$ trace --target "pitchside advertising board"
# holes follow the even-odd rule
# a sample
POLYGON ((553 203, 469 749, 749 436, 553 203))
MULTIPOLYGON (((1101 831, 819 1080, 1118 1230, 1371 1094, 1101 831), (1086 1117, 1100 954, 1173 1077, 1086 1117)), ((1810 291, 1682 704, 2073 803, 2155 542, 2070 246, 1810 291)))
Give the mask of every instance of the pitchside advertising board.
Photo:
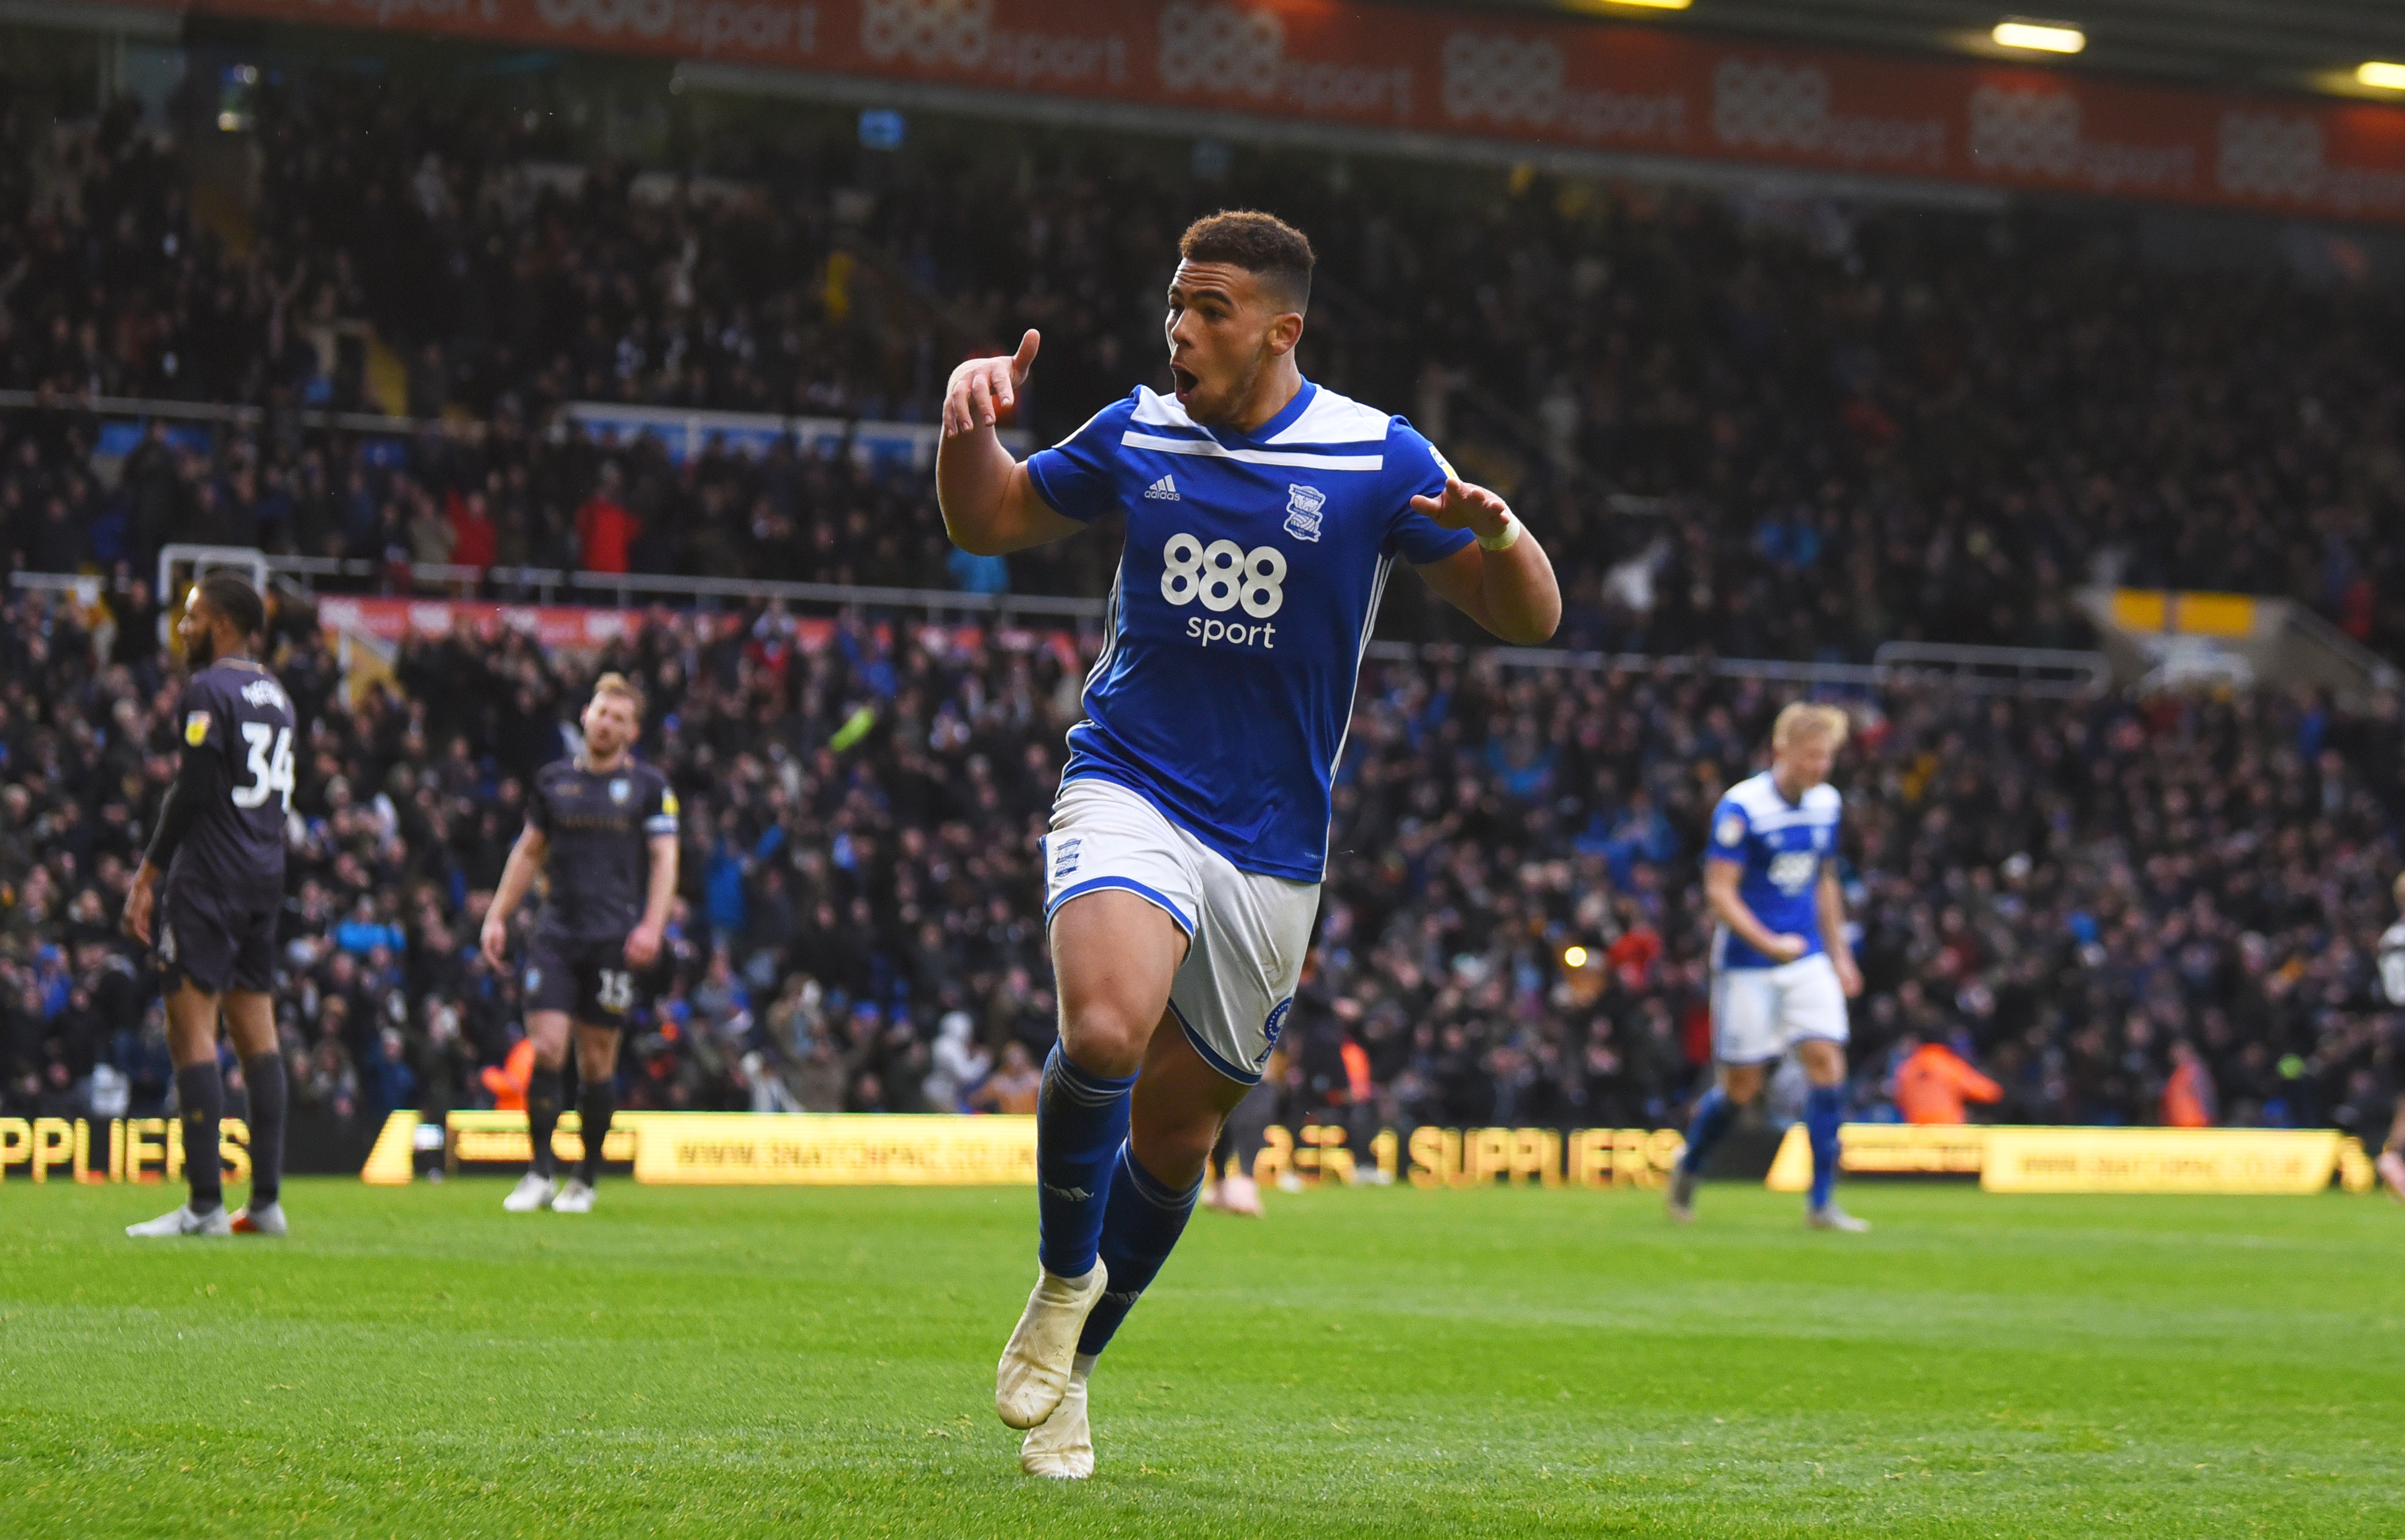
POLYGON ((2379 104, 2230 94, 2115 81, 2003 63, 1855 55, 1617 25, 1502 16, 1492 10, 1377 7, 1343 0, 191 0, 193 9, 325 24, 621 51, 947 89, 969 110, 1034 95, 1150 111, 1484 140, 1505 145, 1717 161, 1962 184, 2165 200, 2327 218, 2405 223, 2405 110, 2379 104))
MULTIPOLYGON (((2312 1195, 2338 1186, 2360 1194, 2376 1186, 2372 1164, 2357 1139, 2330 1130, 2116 1128, 1847 1124, 1841 1131, 1841 1169, 1849 1177, 1975 1181, 1987 1192, 2312 1195)), ((728 1185, 1029 1185, 1034 1182, 1035 1120, 1021 1116, 627 1113, 615 1119, 602 1153, 604 1171, 650 1183, 728 1185)), ((1405 1183, 1423 1188, 1659 1186, 1685 1148, 1678 1129, 1385 1128, 1357 1149, 1343 1127, 1270 1127, 1252 1169, 1262 1182, 1291 1174, 1308 1183, 1405 1183)), ((181 1182, 184 1172, 181 1125, 176 1118, 99 1120, 0 1117, 0 1182, 181 1182)), ((422 1173, 516 1175, 532 1153, 524 1113, 469 1111, 433 1121, 396 1112, 379 1133, 359 1175, 371 1184, 405 1184, 422 1173)), ((1789 1128, 1765 1180, 1772 1190, 1803 1192, 1810 1179, 1810 1154, 1800 1127, 1789 1128)), ((241 1118, 223 1121, 220 1155, 228 1183, 249 1180, 248 1129, 241 1118)), ((555 1159, 572 1164, 584 1154, 577 1115, 566 1114, 554 1136, 555 1159)))

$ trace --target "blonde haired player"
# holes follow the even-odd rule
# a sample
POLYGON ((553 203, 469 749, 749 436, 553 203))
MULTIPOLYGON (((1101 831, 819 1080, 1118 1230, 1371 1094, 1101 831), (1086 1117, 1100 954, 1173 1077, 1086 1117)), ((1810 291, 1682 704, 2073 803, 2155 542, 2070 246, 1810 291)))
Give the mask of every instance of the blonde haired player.
POLYGON ((1712 815, 1705 867, 1705 895, 1716 917, 1710 997, 1718 1081, 1698 1103, 1667 1199, 1667 1211, 1679 1224, 1692 1221, 1697 1178, 1712 1147, 1763 1087, 1765 1067, 1792 1049, 1809 1082, 1805 1118, 1814 1164, 1806 1222, 1814 1228, 1856 1232, 1869 1228, 1835 1203, 1849 1024, 1846 1001, 1862 990, 1862 978, 1845 931, 1844 902, 1835 865, 1843 799, 1826 781, 1849 728, 1844 712, 1832 707, 1797 701, 1781 709, 1773 728, 1773 766, 1728 790, 1712 815))
MULTIPOLYGON (((2389 1004, 2405 1008, 2405 874, 2398 875, 2392 890, 2400 912, 2400 918, 2384 931, 2379 941, 2377 958, 2381 991, 2389 1004)), ((2400 1095, 2393 1116, 2391 1129, 2375 1164, 2381 1177, 2394 1197, 2405 1202, 2405 1094, 2400 1095)))
POLYGON ((623 675, 601 674, 581 718, 584 749, 573 761, 554 762, 538 771, 525 828, 513 847, 482 928, 481 951, 497 970, 505 964, 509 919, 541 871, 549 877, 546 903, 530 936, 523 979, 527 1032, 537 1061, 526 1092, 533 1163, 503 1205, 510 1211, 588 1212, 593 1206, 603 1145, 615 1110, 615 1069, 622 1030, 647 1004, 649 980, 659 959, 678 872, 678 801, 662 772, 632 757, 644 709, 640 693, 623 675), (555 1176, 552 1139, 562 1111, 563 1078, 572 1018, 582 1084, 579 1105, 583 1155, 577 1171, 563 1186, 555 1176))

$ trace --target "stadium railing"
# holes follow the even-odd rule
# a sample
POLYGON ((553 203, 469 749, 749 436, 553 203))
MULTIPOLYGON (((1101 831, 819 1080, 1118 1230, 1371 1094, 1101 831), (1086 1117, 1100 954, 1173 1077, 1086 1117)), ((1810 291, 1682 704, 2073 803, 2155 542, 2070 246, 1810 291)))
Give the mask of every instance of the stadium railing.
MULTIPOLYGON (((1925 683, 1969 693, 2083 698, 2104 693, 2114 684, 2111 665, 2101 653, 2059 650, 1890 643, 1868 664, 1502 647, 1373 640, 1365 655, 1376 662, 1462 664, 1481 658, 1504 667, 1712 676, 1863 692, 1896 684, 1925 683)), ((878 613, 921 612, 934 623, 957 616, 1040 616, 1099 623, 1106 604, 1094 598, 644 574, 603 574, 556 568, 485 568, 449 564, 415 564, 407 568, 414 581, 430 586, 476 584, 540 595, 543 604, 564 595, 607 596, 625 609, 637 598, 685 607, 713 608, 724 601, 772 600, 803 607, 878 613)), ((374 580, 393 575, 396 568, 370 560, 267 554, 249 548, 170 544, 159 554, 158 593, 177 593, 177 579, 217 567, 235 567, 263 580, 308 593, 316 578, 374 580)), ((85 605, 97 600, 104 580, 92 574, 16 572, 9 581, 20 589, 75 592, 85 605)))

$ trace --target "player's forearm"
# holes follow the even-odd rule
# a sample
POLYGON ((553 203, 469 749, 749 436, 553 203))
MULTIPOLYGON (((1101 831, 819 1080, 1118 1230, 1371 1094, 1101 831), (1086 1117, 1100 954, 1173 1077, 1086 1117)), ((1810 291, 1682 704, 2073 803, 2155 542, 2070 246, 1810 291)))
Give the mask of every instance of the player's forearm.
POLYGON ((1835 959, 1849 964, 1854 960, 1846 929, 1846 917, 1842 891, 1833 875, 1824 873, 1817 896, 1817 911, 1824 949, 1835 959))
POLYGON ((1734 882, 1724 887, 1707 881, 1707 902, 1717 919, 1746 944, 1765 954, 1775 951, 1776 934, 1763 924, 1735 889, 1734 882))
POLYGON ((935 472, 937 497, 949 538, 963 550, 978 556, 1006 553, 1006 523, 1017 464, 991 425, 938 441, 935 472))
POLYGON ((1519 538, 1506 550, 1482 552, 1482 590, 1485 601, 1487 628, 1499 638, 1517 646, 1535 646, 1551 638, 1558 626, 1563 608, 1555 574, 1539 541, 1524 528, 1519 538))
POLYGON ((506 923, 518 907, 531 884, 538 863, 521 843, 513 848, 488 910, 488 917, 506 923))
POLYGON ((654 843, 645 909, 642 923, 647 928, 657 930, 665 927, 677 889, 679 877, 679 860, 676 841, 672 837, 654 843))

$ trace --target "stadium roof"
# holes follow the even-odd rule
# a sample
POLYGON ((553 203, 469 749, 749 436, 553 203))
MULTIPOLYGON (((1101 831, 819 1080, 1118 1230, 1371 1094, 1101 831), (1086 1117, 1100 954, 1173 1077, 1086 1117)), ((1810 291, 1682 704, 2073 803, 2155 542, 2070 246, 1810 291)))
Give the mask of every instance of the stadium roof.
POLYGON ((2087 47, 2065 66, 2208 84, 2364 95, 2395 102, 2395 91, 2374 91, 2355 83, 2354 71, 2370 59, 2405 62, 2405 5, 2397 0, 1693 0, 1684 10, 1595 0, 1483 0, 1495 8, 1583 14, 1621 21, 1650 20, 1667 27, 1743 33, 1806 43, 2029 61, 2046 57, 2000 48, 1990 34, 2009 16, 2068 23, 2086 32, 2087 47))

